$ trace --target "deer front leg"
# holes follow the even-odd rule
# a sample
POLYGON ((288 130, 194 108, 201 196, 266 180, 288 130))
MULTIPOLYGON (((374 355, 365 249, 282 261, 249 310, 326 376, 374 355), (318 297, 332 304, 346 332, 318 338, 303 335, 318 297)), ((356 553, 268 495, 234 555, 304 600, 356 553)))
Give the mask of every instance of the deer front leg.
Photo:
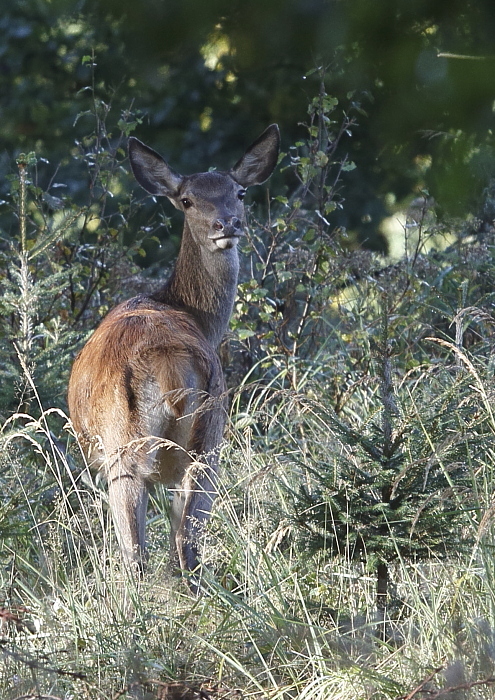
POLYGON ((149 493, 146 483, 143 478, 125 469, 121 467, 112 469, 108 477, 108 487, 109 503, 119 545, 124 560, 135 572, 142 572, 145 562, 145 534, 146 516, 149 493))

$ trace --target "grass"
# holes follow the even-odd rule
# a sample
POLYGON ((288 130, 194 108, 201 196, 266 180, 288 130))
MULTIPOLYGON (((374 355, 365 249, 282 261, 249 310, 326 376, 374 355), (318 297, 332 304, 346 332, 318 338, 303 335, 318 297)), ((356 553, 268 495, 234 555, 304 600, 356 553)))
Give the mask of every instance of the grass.
POLYGON ((252 368, 233 398, 228 437, 223 452, 218 496, 204 546, 205 575, 201 597, 192 597, 184 581, 171 575, 168 563, 168 494, 159 487, 152 497, 148 527, 150 559, 146 577, 137 583, 121 569, 103 487, 87 470, 66 416, 57 408, 44 409, 28 364, 23 364, 24 383, 31 389, 27 412, 14 414, 3 426, 0 480, 3 494, 0 551, 0 696, 6 700, 79 698, 97 700, 182 697, 359 700, 449 698, 490 698, 495 680, 495 572, 493 552, 494 481, 492 357, 488 340, 469 350, 442 337, 428 344, 429 361, 415 362, 410 339, 417 332, 403 323, 410 303, 388 318, 400 343, 392 362, 383 349, 383 310, 364 285, 358 315, 354 308, 341 308, 341 323, 331 328, 319 356, 310 361, 273 354, 252 368), (387 561, 387 607, 377 606, 377 564, 387 561), (382 496, 388 483, 406 504, 395 511, 382 496), (361 359, 376 341, 366 373, 361 359), (385 370, 393 375, 393 386, 384 382, 385 370))
POLYGON ((11 484, 6 506, 2 547, 2 611, 0 685, 2 698, 92 698, 99 699, 169 697, 180 688, 193 694, 201 688, 211 697, 341 699, 442 697, 448 685, 461 688, 444 697, 491 697, 495 646, 491 489, 492 459, 477 468, 475 476, 482 521, 471 515, 464 526, 473 530, 472 550, 414 561, 397 558, 391 567, 391 587, 387 621, 376 615, 376 578, 365 561, 305 550, 291 508, 290 491, 296 490, 302 476, 301 462, 292 458, 296 445, 285 454, 267 448, 267 435, 287 436, 292 426, 292 441, 302 440, 290 418, 295 399, 278 392, 274 416, 265 402, 265 434, 256 434, 256 426, 234 415, 229 443, 224 449, 219 493, 205 547, 206 578, 202 597, 193 598, 182 580, 172 578, 167 567, 167 499, 164 491, 155 493, 149 526, 150 566, 144 581, 136 583, 120 569, 103 493, 89 479, 83 482, 50 434, 48 424, 61 418, 59 412, 45 411, 37 421, 18 415, 4 445, 2 484, 11 484), (27 466, 36 464, 38 490, 33 494, 27 466), (7 511, 15 500, 24 513, 7 511), (385 639, 379 632, 387 624, 385 639))
MULTIPOLYGON (((454 246, 441 252, 423 250, 421 229, 413 256, 388 267, 368 254, 341 251, 325 221, 301 206, 330 174, 317 168, 311 181, 305 157, 295 161, 302 189, 271 215, 277 226, 253 225, 245 267, 252 281, 240 285, 232 331, 237 351, 226 363, 235 390, 214 510, 205 540, 203 594, 194 598, 183 580, 172 576, 168 562, 168 494, 158 487, 152 497, 148 523, 149 567, 142 581, 134 581, 120 565, 104 488, 87 469, 62 407, 70 354, 131 278, 130 252, 118 243, 111 228, 97 242, 82 235, 74 222, 80 214, 73 206, 58 228, 28 202, 27 161, 20 161, 19 241, 0 251, 9 273, 1 279, 0 368, 4 389, 0 397, 9 406, 0 436, 0 697, 5 700, 231 699, 274 700, 416 700, 492 698, 495 681, 494 433, 493 290, 495 274, 493 232, 476 240, 453 231, 454 246), (52 244, 62 236, 65 255, 49 255, 52 244)), ((332 195, 325 187, 315 201, 323 203, 332 195)))

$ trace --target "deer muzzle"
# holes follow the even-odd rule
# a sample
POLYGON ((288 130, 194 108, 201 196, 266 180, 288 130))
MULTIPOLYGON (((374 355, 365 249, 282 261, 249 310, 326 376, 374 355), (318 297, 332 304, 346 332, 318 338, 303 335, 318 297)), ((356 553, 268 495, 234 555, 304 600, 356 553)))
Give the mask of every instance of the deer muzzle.
POLYGON ((218 247, 223 249, 233 247, 236 239, 243 235, 242 223, 240 219, 236 217, 230 217, 225 219, 217 219, 213 225, 213 231, 208 236, 209 239, 214 240, 218 247))

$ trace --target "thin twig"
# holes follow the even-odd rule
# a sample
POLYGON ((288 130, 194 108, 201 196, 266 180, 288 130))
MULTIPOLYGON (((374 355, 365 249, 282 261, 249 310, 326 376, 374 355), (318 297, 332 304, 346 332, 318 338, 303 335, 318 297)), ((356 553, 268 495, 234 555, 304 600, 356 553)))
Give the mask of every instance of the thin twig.
POLYGON ((33 659, 28 659, 19 653, 6 648, 7 640, 0 640, 0 650, 4 655, 12 658, 24 664, 29 668, 35 670, 40 670, 49 673, 53 673, 60 676, 69 677, 78 680, 87 680, 87 675, 82 672, 75 672, 69 671, 59 668, 49 667, 33 659))
POLYGON ((432 671, 417 687, 406 696, 399 696, 394 700, 412 700, 432 679, 440 672, 446 668, 445 664, 440 666, 432 671))
POLYGON ((61 696, 46 695, 42 695, 29 693, 29 694, 15 697, 13 700, 62 700, 61 696))

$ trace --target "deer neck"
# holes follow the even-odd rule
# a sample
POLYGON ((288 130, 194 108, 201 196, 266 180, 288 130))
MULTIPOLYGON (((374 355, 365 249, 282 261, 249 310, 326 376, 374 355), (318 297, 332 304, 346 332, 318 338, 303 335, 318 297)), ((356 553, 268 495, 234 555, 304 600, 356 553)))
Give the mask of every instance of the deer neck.
POLYGON ((239 260, 236 244, 230 249, 211 252, 194 240, 187 222, 184 227, 181 246, 178 257, 170 278, 154 296, 156 300, 176 308, 184 310, 193 317, 212 346, 218 347, 228 327, 237 290, 239 260))

